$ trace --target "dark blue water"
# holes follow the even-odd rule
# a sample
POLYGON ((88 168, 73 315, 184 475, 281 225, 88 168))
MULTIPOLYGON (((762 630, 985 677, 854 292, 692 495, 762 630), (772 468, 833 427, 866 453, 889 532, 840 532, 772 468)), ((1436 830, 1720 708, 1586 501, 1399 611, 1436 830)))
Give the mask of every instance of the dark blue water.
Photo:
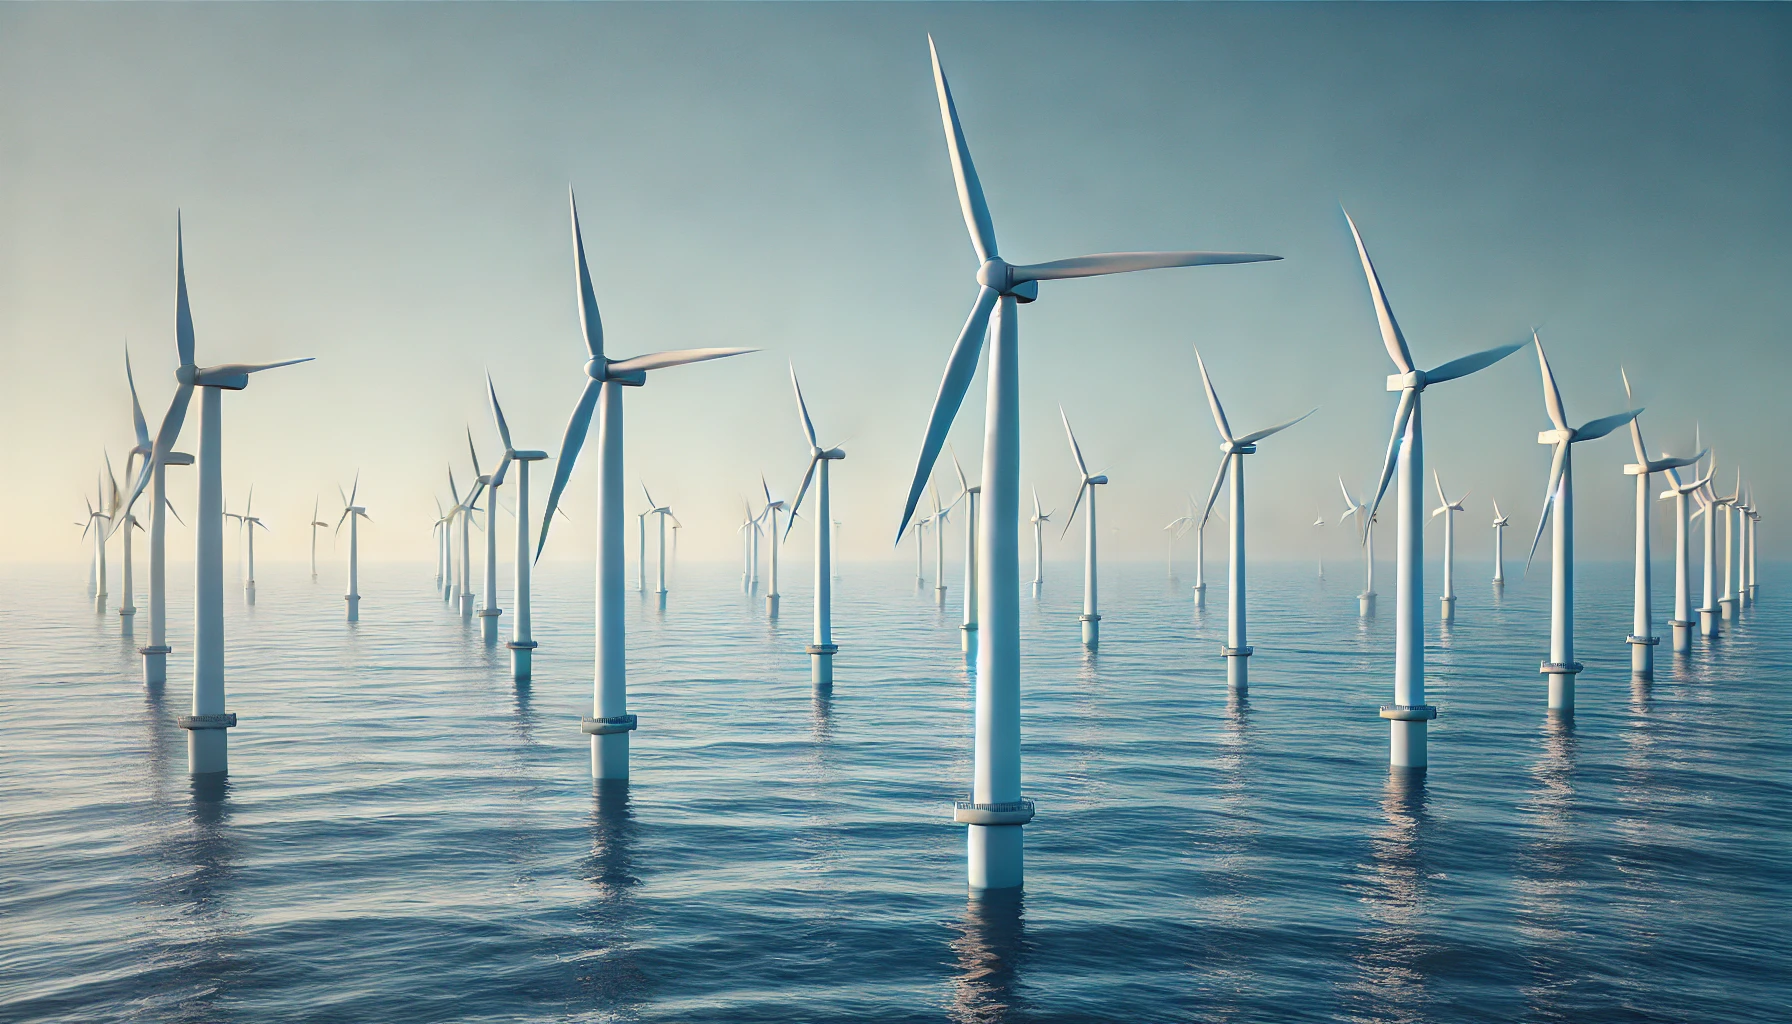
POLYGON ((1679 662, 1664 651, 1655 684, 1628 679, 1629 568, 1582 566, 1579 712, 1570 728, 1544 716, 1547 581, 1462 585, 1456 626, 1431 630, 1432 772, 1419 786, 1390 778, 1378 705, 1391 701, 1391 617, 1359 623, 1348 567, 1323 584, 1297 565, 1254 569, 1251 698, 1233 704, 1223 688, 1224 586, 1203 618, 1160 565, 1108 568, 1100 655, 1079 649, 1080 574, 1055 566, 1043 601, 1026 603, 1025 778, 1040 815, 1027 829, 1028 884, 1022 900, 966 900, 962 828, 950 823, 950 802, 968 791, 971 709, 954 605, 941 613, 902 566, 849 567, 837 590, 837 685, 821 699, 807 681, 808 580, 788 579, 781 622, 740 593, 735 568, 683 566, 667 609, 631 608, 631 710, 641 715, 630 788, 594 791, 578 719, 590 706, 590 567, 549 568, 539 579, 537 681, 521 691, 508 680, 507 659, 434 597, 427 567, 369 566, 362 623, 343 624, 340 588, 288 567, 262 567, 258 605, 228 598, 232 770, 227 789, 194 791, 175 719, 190 699, 190 578, 177 570, 167 692, 147 695, 116 615, 94 615, 77 568, 0 570, 0 958, 0 1020, 67 1021, 998 1021, 1780 1021, 1792 1019, 1792 876, 1787 605, 1764 567, 1762 601, 1714 647, 1679 662))

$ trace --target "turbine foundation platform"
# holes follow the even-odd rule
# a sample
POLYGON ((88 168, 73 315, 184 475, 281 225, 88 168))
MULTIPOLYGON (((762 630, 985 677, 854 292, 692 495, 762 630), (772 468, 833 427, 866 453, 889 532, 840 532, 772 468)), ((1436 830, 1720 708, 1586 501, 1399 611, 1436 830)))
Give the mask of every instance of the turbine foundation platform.
POLYGON ((1726 621, 1732 621, 1736 616, 1736 604, 1735 599, 1728 597, 1718 599, 1718 603, 1721 611, 1721 618, 1726 621))
POLYGON ((828 644, 826 645, 809 645, 806 649, 812 660, 812 684, 817 687, 831 686, 833 679, 832 659, 839 649, 837 645, 828 644))
POLYGON ((1548 709, 1552 714, 1573 715, 1575 702, 1575 682, 1577 674, 1583 670, 1583 665, 1577 662, 1563 663, 1544 662, 1540 666, 1539 672, 1548 676, 1548 709))
POLYGON ((346 621, 353 622, 358 622, 359 617, 358 608, 360 599, 360 595, 345 595, 344 599, 346 604, 346 621))
POLYGON ((604 718, 583 717, 581 731, 591 736, 592 778, 600 780, 626 781, 629 777, 629 733, 638 728, 637 716, 630 714, 604 718))
POLYGON ((774 618, 778 617, 779 611, 780 595, 776 593, 772 593, 767 595, 766 599, 767 613, 769 617, 774 618))
POLYGON ((1377 595, 1373 592, 1366 592, 1359 595, 1359 615, 1364 618, 1373 617, 1375 613, 1377 595))
POLYGON ((1248 660, 1254 652, 1254 647, 1248 646, 1237 648, 1222 645, 1222 655, 1226 660, 1228 689, 1236 695, 1241 697, 1248 694, 1248 660))
POLYGON ((147 646, 138 649, 144 660, 144 679, 146 686, 156 687, 166 684, 166 659, 173 649, 165 645, 160 646, 147 646))
POLYGON ((1672 631, 1672 649, 1674 653, 1680 654, 1690 653, 1693 628, 1697 623, 1685 620, 1669 620, 1668 624, 1672 631))
POLYGON ((1626 635, 1626 643, 1631 647, 1632 669, 1634 679, 1653 680, 1653 660, 1654 648, 1661 643, 1659 637, 1641 637, 1634 635, 1626 635))
POLYGON ((976 892, 1019 889, 1024 883, 1023 827, 1019 825, 989 825, 969 824, 967 828, 967 871, 969 888, 976 892))
POLYGON ((948 588, 944 584, 934 588, 936 606, 944 607, 948 588))
POLYGON ((531 640, 521 641, 513 640, 505 645, 511 652, 511 658, 513 681, 524 682, 532 678, 532 655, 538 644, 531 640))
POLYGON ((1453 622, 1457 598, 1452 595, 1440 597, 1440 622, 1453 622))
POLYGON ((227 730, 237 725, 237 714, 229 712, 218 714, 181 716, 177 718, 177 726, 188 731, 189 774, 202 775, 226 772, 228 767, 228 751, 227 730))
POLYGON ((1380 717, 1390 721, 1390 766, 1397 768, 1428 768, 1428 723, 1437 717, 1437 708, 1429 705, 1410 706, 1387 705, 1380 707, 1380 717))
POLYGON ((1083 646, 1088 650, 1093 651, 1099 647, 1099 623, 1101 618, 1100 614, 1084 614, 1079 616, 1079 620, 1082 626, 1081 630, 1083 646))
POLYGON ((967 658, 974 659, 977 651, 978 627, 974 622, 961 625, 961 647, 967 658))
POLYGON ((1707 639, 1713 639, 1720 635, 1718 614, 1716 609, 1708 608, 1698 609, 1701 636, 1707 639))

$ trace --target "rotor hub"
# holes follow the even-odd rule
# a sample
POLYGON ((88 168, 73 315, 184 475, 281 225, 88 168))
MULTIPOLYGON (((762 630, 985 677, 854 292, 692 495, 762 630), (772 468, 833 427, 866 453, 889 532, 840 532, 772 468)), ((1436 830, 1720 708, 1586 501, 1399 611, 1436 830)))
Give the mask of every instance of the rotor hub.
POLYGON ((605 380, 608 360, 601 356, 594 356, 586 361, 584 365, 584 371, 590 378, 601 382, 605 380))

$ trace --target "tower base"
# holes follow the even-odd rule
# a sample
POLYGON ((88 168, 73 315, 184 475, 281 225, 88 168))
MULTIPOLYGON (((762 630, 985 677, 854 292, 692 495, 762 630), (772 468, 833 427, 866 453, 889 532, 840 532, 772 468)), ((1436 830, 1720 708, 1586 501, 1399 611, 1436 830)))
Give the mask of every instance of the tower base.
POLYGON ((766 601, 767 613, 769 617, 774 618, 778 617, 779 611, 780 595, 776 593, 771 593, 766 596, 766 601))
POLYGON ((188 731, 189 773, 195 775, 207 775, 226 772, 228 763, 227 730, 237 724, 237 714, 227 712, 220 714, 184 716, 177 717, 177 726, 188 731))
POLYGON ((806 649, 812 660, 812 684, 817 687, 831 686, 833 679, 832 657, 838 652, 838 645, 829 644, 827 645, 810 645, 806 649))
POLYGON ((1359 616, 1365 618, 1374 616, 1375 612, 1377 594, 1373 592, 1366 592, 1359 595, 1359 616))
POLYGON ((358 610, 360 598, 359 594, 353 594, 349 595, 345 595, 346 609, 346 621, 351 622, 358 622, 359 617, 358 610))
POLYGON ((1677 654, 1685 654, 1690 652, 1693 628, 1696 624, 1692 621, 1682 620, 1669 620, 1668 624, 1672 631, 1672 651, 1677 654))
POLYGON ((1440 621, 1447 623, 1453 621, 1457 599, 1454 595, 1440 596, 1440 621))
POLYGON ((1722 619, 1726 621, 1732 621, 1736 616, 1736 602, 1734 598, 1726 597, 1718 600, 1722 619))
POLYGON ((1228 690, 1240 697, 1248 695, 1248 659, 1254 652, 1254 648, 1249 646, 1238 648, 1222 646, 1222 655, 1226 658, 1228 690))
POLYGON ((139 649, 139 653, 143 656, 144 680, 146 686, 159 687, 166 684, 166 659, 171 650, 170 646, 147 646, 139 649))
POLYGON ((1579 662, 1563 663, 1543 662, 1540 667, 1540 672, 1548 676, 1548 699, 1547 708, 1551 714, 1573 715, 1575 702, 1575 682, 1577 674, 1584 669, 1579 662))
POLYGON ((1081 631, 1083 645, 1087 650, 1094 651, 1099 647, 1099 622, 1101 618, 1098 614, 1084 614, 1078 617, 1082 625, 1081 631))
POLYGON ((460 596, 459 605, 460 611, 463 617, 472 617, 474 611, 475 601, 474 595, 467 593, 460 596))
POLYGON ((943 584, 938 586, 934 589, 936 606, 944 607, 946 601, 947 587, 943 584))
POLYGON ((1713 639, 1720 635, 1718 614, 1716 609, 1708 608, 1700 608, 1698 611, 1700 627, 1700 635, 1707 639, 1713 639))
POLYGON ((1656 637, 1642 637, 1634 635, 1627 635, 1626 642, 1631 648, 1633 678, 1652 681, 1653 675, 1653 655, 1655 646, 1659 645, 1660 639, 1656 637))
POLYGON ((978 628, 976 623, 968 623, 961 626, 961 643, 962 649, 968 659, 974 659, 976 655, 978 642, 978 628))
POLYGON ((591 769, 593 778, 601 780, 626 781, 629 777, 629 734, 638 727, 637 717, 631 713, 607 718, 583 718, 580 730, 591 736, 591 769))
POLYGON ((506 646, 511 652, 511 658, 513 681, 524 682, 532 678, 532 655, 538 644, 533 641, 522 641, 512 640, 506 646))
POLYGON ((1390 766, 1398 768, 1428 768, 1428 723, 1438 715, 1435 706, 1423 705, 1414 706, 1388 705, 1380 707, 1380 717, 1390 721, 1390 766))
POLYGON ((1205 599, 1207 587, 1205 583, 1200 583, 1193 586, 1195 608, 1198 610, 1205 608, 1205 599))

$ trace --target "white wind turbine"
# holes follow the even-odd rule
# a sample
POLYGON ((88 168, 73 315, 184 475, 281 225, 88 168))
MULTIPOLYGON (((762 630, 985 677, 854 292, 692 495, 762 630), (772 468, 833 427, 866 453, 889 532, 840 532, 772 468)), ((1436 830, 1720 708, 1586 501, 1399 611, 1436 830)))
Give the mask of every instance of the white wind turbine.
POLYGON ((979 581, 975 546, 978 532, 981 486, 970 482, 966 477, 954 451, 952 455, 954 469, 960 485, 960 493, 951 504, 955 506, 961 499, 967 502, 963 612, 961 627, 962 650, 973 660, 977 646, 976 635, 978 628, 977 610, 979 581))
POLYGON ((1316 518, 1311 525, 1320 531, 1317 549, 1317 578, 1324 580, 1324 564, 1323 560, 1324 544, 1324 533, 1323 528, 1327 525, 1321 513, 1316 512, 1316 518))
MULTIPOLYGON (((122 591, 118 613, 121 619, 122 635, 128 637, 133 635, 136 609, 134 602, 134 582, 133 529, 142 530, 142 524, 124 507, 124 498, 106 455, 106 476, 107 500, 111 513, 106 520, 109 527, 122 530, 122 591)), ((131 472, 131 456, 127 456, 127 480, 131 472)), ((133 448, 130 454, 135 456, 137 449, 133 448)))
POLYGON ((1043 532, 1044 524, 1050 521, 1051 511, 1042 511, 1036 488, 1032 490, 1033 504, 1033 513, 1030 519, 1033 530, 1035 545, 1035 574, 1032 584, 1034 594, 1036 597, 1043 588, 1043 532))
MULTIPOLYGON (((642 489, 649 506, 646 514, 657 516, 657 525, 658 529, 656 595, 660 606, 664 608, 668 592, 666 584, 666 569, 667 547, 666 533, 668 517, 675 525, 678 521, 669 506, 663 506, 654 501, 643 481, 642 489)), ((641 570, 644 577, 645 571, 644 563, 641 570)))
POLYGON ((1723 620, 1735 620, 1740 610, 1736 596, 1737 542, 1738 529, 1736 524, 1737 512, 1741 497, 1740 468, 1736 475, 1736 485, 1731 494, 1719 498, 1716 504, 1723 509, 1724 547, 1723 592, 1718 602, 1723 620))
POLYGON ((529 464, 549 457, 544 450, 515 450, 494 386, 488 373, 488 395, 493 417, 504 451, 494 478, 494 488, 502 483, 513 462, 517 468, 515 515, 515 551, 513 597, 516 606, 513 618, 513 636, 506 646, 511 652, 513 680, 520 683, 532 678, 532 655, 538 644, 532 640, 530 530, 529 497, 530 493, 529 464))
POLYGON ((1699 507, 1691 514, 1693 518, 1704 516, 1702 554, 1702 605, 1698 608, 1701 636, 1709 640, 1719 636, 1719 610, 1716 586, 1716 507, 1721 502, 1710 482, 1715 473, 1716 461, 1714 453, 1712 463, 1701 486, 1696 487, 1692 492, 1699 507))
POLYGON ((338 488, 343 504, 343 510, 336 526, 338 536, 345 520, 349 526, 349 551, 347 588, 345 596, 346 608, 346 622, 359 622, 358 608, 361 597, 358 592, 358 520, 368 518, 365 508, 356 504, 358 493, 358 470, 350 490, 346 495, 338 488))
POLYGON ((924 566, 925 534, 930 522, 928 518, 924 517, 914 523, 913 535, 915 540, 916 566, 916 590, 925 589, 926 580, 924 566))
MULTIPOLYGON (((1205 608, 1205 592, 1207 588, 1204 575, 1205 556, 1204 533, 1208 521, 1216 513, 1210 508, 1197 518, 1192 528, 1196 534, 1195 568, 1195 582, 1192 588, 1195 595, 1195 608, 1199 610, 1205 608)), ((1200 505, 1191 493, 1188 498, 1191 511, 1200 505)), ((1227 459, 1222 455, 1222 468, 1227 459)))
MULTIPOLYGON (((435 584, 440 591, 444 588, 449 556, 448 546, 444 530, 447 518, 439 497, 434 497, 439 516, 432 527, 432 537, 436 540, 437 568, 435 578, 435 584)), ((313 577, 315 580, 315 530, 313 530, 313 577)))
POLYGON ((1552 614, 1549 658, 1539 668, 1548 678, 1548 709, 1555 714, 1573 715, 1576 675, 1583 667, 1574 660, 1573 637, 1574 568, 1574 519, 1571 445, 1600 438, 1634 420, 1641 409, 1599 418, 1578 428, 1570 428, 1560 394, 1540 341, 1535 332, 1533 336, 1539 358, 1545 408, 1554 428, 1538 434, 1538 443, 1555 446, 1542 512, 1527 562, 1527 568, 1553 509, 1555 521, 1552 537, 1552 614))
MULTIPOLYGON (((464 618, 472 617, 475 600, 471 585, 471 558, 470 533, 473 517, 479 510, 476 503, 484 490, 489 478, 480 475, 475 461, 475 482, 469 486, 464 496, 457 495, 457 504, 453 514, 459 519, 459 559, 456 571, 456 594, 453 602, 458 613, 464 618)), ((455 491, 451 468, 450 479, 451 491, 455 491)), ((488 513, 488 530, 490 522, 488 513)))
POLYGON ((1454 538, 1453 521, 1455 513, 1465 511, 1464 504, 1468 491, 1454 501, 1450 500, 1442 487, 1439 473, 1434 469, 1434 483, 1440 505, 1431 512, 1432 518, 1443 516, 1442 592, 1440 596, 1440 621, 1453 622, 1456 597, 1454 590, 1454 538))
POLYGON ((1690 483, 1683 482, 1676 469, 1671 467, 1666 469, 1670 487, 1659 495, 1659 500, 1672 500, 1674 504, 1675 530, 1675 601, 1673 618, 1668 622, 1673 631, 1673 651, 1677 654, 1688 654, 1691 649, 1691 634, 1696 622, 1692 618, 1689 526, 1690 522, 1688 497, 1706 488, 1710 480, 1709 474, 1690 483))
MULTIPOLYGON (((1636 476, 1635 545, 1633 619, 1632 631, 1625 639, 1631 650, 1633 676, 1645 680, 1653 679, 1653 653, 1660 640, 1652 634, 1652 569, 1649 512, 1651 499, 1650 484, 1652 474, 1697 464, 1703 457, 1704 451, 1690 458, 1669 457, 1664 453, 1660 459, 1650 460, 1641 434, 1640 417, 1630 420, 1629 427, 1636 462, 1624 467, 1625 474, 1636 476)), ((1635 405, 1627 373, 1621 366, 1621 375, 1628 404, 1635 405)))
POLYGON ((1396 566, 1396 639, 1394 704, 1382 707, 1380 715, 1390 721, 1390 764, 1398 768, 1428 767, 1428 724, 1437 711, 1425 702, 1423 543, 1423 433, 1422 394, 1428 386, 1460 378, 1490 366, 1521 348, 1522 344, 1508 345, 1457 358, 1426 372, 1416 366, 1357 228, 1346 214, 1365 277, 1385 349, 1398 371, 1387 378, 1386 389, 1400 392, 1385 460, 1369 511, 1371 524, 1389 484, 1398 468, 1396 566))
POLYGON ((497 568, 496 525, 498 508, 496 475, 482 472, 469 426, 466 430, 467 441, 476 481, 475 496, 483 492, 487 495, 486 518, 483 531, 485 548, 481 584, 481 593, 477 615, 481 620, 482 639, 487 643, 494 643, 496 639, 497 621, 502 614, 497 605, 497 568))
POLYGON ((447 470, 450 487, 450 506, 445 517, 438 523, 442 527, 446 571, 443 581, 443 599, 445 603, 455 606, 455 611, 459 610, 459 588, 458 579, 459 571, 456 564, 454 539, 455 527, 461 516, 465 502, 455 484, 451 463, 447 470))
POLYGON ((597 416, 599 472, 596 628, 593 715, 582 721, 582 731, 591 736, 592 777, 625 781, 629 774, 629 733, 637 728, 637 717, 626 712, 626 663, 623 597, 625 585, 623 471, 624 467, 622 388, 644 386, 649 371, 751 352, 737 347, 670 351, 615 361, 606 357, 601 320, 583 246, 576 206, 569 189, 580 321, 588 356, 583 368, 587 379, 569 421, 544 515, 536 557, 544 550, 552 517, 590 429, 593 415, 597 416))
POLYGON ((949 519, 952 506, 942 506, 936 488, 930 481, 929 488, 933 512, 923 523, 933 529, 935 537, 935 578, 936 582, 935 593, 936 605, 943 608, 948 588, 944 571, 945 526, 949 519))
POLYGON ((967 824, 967 858, 971 889, 1002 889, 1023 884, 1021 826, 1033 816, 1033 804, 1021 797, 1020 758, 1019 577, 1019 336, 1016 304, 1035 300, 1039 282, 1161 268, 1256 261, 1276 258, 1255 254, 1197 252, 1100 254, 1034 265, 1012 265, 998 256, 994 228, 944 74, 933 52, 934 81, 961 208, 979 262, 977 298, 954 346, 932 411, 897 536, 906 529, 974 374, 987 336, 991 350, 982 474, 984 514, 977 550, 984 580, 979 618, 985 633, 979 646, 972 798, 955 806, 955 820, 967 824))
POLYGON ((1245 521, 1245 456, 1254 453, 1258 442, 1292 426, 1316 412, 1316 408, 1287 422, 1240 436, 1233 434, 1197 347, 1195 352, 1207 400, 1221 439, 1222 464, 1211 489, 1204 511, 1211 510, 1229 474, 1231 479, 1228 596, 1228 640, 1221 650, 1227 665, 1228 688, 1242 697, 1248 692, 1248 659, 1254 652, 1247 639, 1247 587, 1245 521))
POLYGON ((256 529, 267 530, 265 525, 259 518, 252 516, 253 487, 250 487, 243 515, 224 513, 224 518, 235 519, 241 531, 246 534, 247 552, 246 578, 244 584, 246 600, 253 605, 256 595, 256 584, 254 566, 254 542, 256 529))
POLYGON ((817 491, 819 508, 816 516, 814 570, 814 622, 813 643, 805 650, 812 658, 812 683, 819 687, 832 686, 832 657, 839 651, 831 637, 831 585, 834 551, 828 526, 832 521, 829 462, 845 459, 845 452, 839 447, 823 449, 820 445, 793 366, 790 375, 797 402, 803 436, 810 449, 810 460, 796 499, 791 508, 792 525, 810 484, 819 469, 817 491))
POLYGON ((1352 496, 1340 475, 1339 484, 1346 506, 1340 516, 1339 525, 1345 519, 1356 518, 1359 537, 1359 546, 1364 550, 1365 588, 1359 596, 1359 614, 1363 619, 1374 616, 1377 595, 1374 589, 1374 537, 1373 528, 1378 518, 1364 501, 1352 496))
POLYGON ((1097 554, 1097 520, 1095 487, 1109 483, 1107 476, 1090 474, 1064 410, 1060 406, 1060 411, 1080 477, 1078 495, 1065 524, 1064 535, 1068 532, 1086 495, 1090 509, 1085 519, 1084 598, 1083 611, 1079 618, 1081 623, 1082 643, 1087 650, 1094 651, 1099 647, 1098 575, 1097 554))
MULTIPOLYGON (((322 528, 329 528, 330 524, 319 519, 320 499, 314 496, 314 508, 313 519, 309 522, 310 532, 310 571, 311 579, 315 582, 318 578, 316 555, 317 529, 322 528)), ((437 579, 439 585, 441 578, 441 558, 442 546, 438 543, 438 568, 437 579)), ((438 499, 438 513, 440 517, 440 504, 438 499)))
POLYGON ((92 574, 97 588, 94 593, 97 608, 103 611, 108 595, 108 578, 106 554, 106 544, 113 526, 114 515, 107 508, 104 480, 96 474, 96 490, 97 506, 90 501, 88 508, 88 522, 94 541, 93 566, 92 574))
POLYGON ((768 567, 768 591, 766 599, 768 616, 775 619, 778 615, 780 598, 779 585, 779 553, 783 537, 779 534, 778 523, 779 514, 787 507, 783 500, 773 498, 768 485, 762 473, 762 488, 766 502, 760 516, 769 523, 768 539, 770 544, 768 567))
POLYGON ((757 542, 760 529, 758 519, 752 511, 750 504, 743 497, 744 513, 743 523, 736 530, 742 534, 743 548, 743 591, 750 594, 756 590, 758 562, 757 542))
POLYGON ((149 615, 149 644, 138 649, 144 660, 144 678, 146 686, 158 687, 166 683, 166 657, 172 651, 166 642, 166 562, 165 557, 166 517, 173 509, 166 496, 165 468, 170 465, 192 465, 195 459, 189 454, 169 451, 158 456, 141 410, 127 353, 127 380, 131 389, 136 445, 132 452, 142 454, 143 462, 137 478, 146 476, 150 492, 149 563, 148 609, 149 615))
MULTIPOLYGON (((223 364, 200 368, 194 361, 195 337, 184 273, 184 246, 177 217, 177 289, 176 336, 179 364, 176 371, 177 390, 155 440, 152 466, 169 463, 195 387, 201 389, 199 473, 199 509, 196 516, 195 655, 193 713, 176 721, 189 735, 189 769, 194 775, 227 772, 227 729, 236 724, 236 715, 226 711, 224 666, 221 443, 221 393, 246 389, 251 374, 308 360, 300 359, 264 364, 223 364)), ((131 504, 149 483, 151 474, 145 473, 134 487, 131 504)))
POLYGON ((1491 525, 1494 532, 1494 571, 1492 582, 1497 588, 1503 588, 1504 583, 1503 568, 1503 531, 1509 524, 1509 519, 1502 514, 1496 500, 1493 501, 1494 515, 1491 525))
POLYGON ((1192 525, 1195 521, 1191 510, 1191 514, 1186 514, 1171 521, 1162 528, 1167 533, 1166 554, 1166 567, 1167 579, 1173 580, 1175 576, 1174 571, 1174 544, 1192 525))

